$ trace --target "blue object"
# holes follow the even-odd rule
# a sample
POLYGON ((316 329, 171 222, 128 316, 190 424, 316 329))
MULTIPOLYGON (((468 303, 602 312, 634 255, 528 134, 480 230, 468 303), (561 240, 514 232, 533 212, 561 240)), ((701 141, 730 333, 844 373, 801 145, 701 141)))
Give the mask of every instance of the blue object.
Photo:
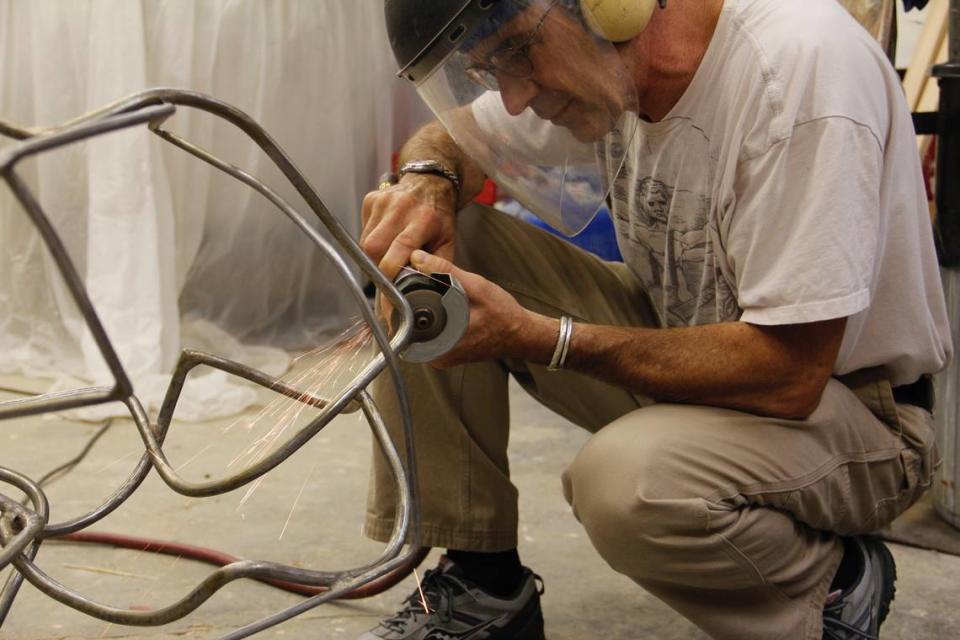
POLYGON ((615 228, 609 210, 605 207, 601 208, 590 223, 578 234, 572 238, 567 236, 541 220, 514 200, 498 202, 497 208, 544 230, 607 261, 623 262, 623 258, 617 243, 615 228))
POLYGON ((915 8, 921 10, 928 4, 928 0, 903 0, 905 11, 909 11, 915 8))

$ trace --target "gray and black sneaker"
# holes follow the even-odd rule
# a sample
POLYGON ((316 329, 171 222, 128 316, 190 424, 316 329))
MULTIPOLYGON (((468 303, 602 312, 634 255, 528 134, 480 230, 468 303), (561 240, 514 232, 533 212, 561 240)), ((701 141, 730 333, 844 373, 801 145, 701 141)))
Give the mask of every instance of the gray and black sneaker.
POLYGON ((880 626, 886 618, 895 595, 896 567, 891 553, 879 539, 867 536, 848 539, 847 552, 859 553, 861 561, 859 573, 851 588, 830 594, 824 609, 823 640, 878 640, 880 626))
POLYGON ((443 557, 438 568, 428 571, 421 584, 422 590, 417 589, 404 601, 402 609, 395 615, 383 621, 374 629, 360 636, 357 640, 544 640, 543 620, 539 597, 543 592, 542 580, 528 569, 524 569, 520 586, 511 597, 504 599, 490 595, 469 581, 454 563, 443 557))

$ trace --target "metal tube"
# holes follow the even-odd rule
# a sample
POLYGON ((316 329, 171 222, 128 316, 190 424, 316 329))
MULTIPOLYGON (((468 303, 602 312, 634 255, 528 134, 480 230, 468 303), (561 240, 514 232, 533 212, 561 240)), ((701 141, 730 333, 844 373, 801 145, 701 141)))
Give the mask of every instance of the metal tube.
MULTIPOLYGON (((10 483, 22 490, 26 494, 33 506, 33 510, 42 522, 46 522, 49 516, 49 505, 41 488, 23 475, 10 470, 0 468, 0 480, 10 483)), ((10 611, 25 577, 17 571, 13 571, 9 576, 0 594, 0 628, 10 611)), ((25 556, 21 553, 20 558, 27 558, 31 560, 36 557, 40 546, 40 541, 32 543, 25 556)), ((0 525, 0 546, 15 546, 15 541, 6 539, 4 532, 4 527, 0 525)))
POLYGON ((230 582, 251 577, 330 587, 329 591, 227 636, 243 638, 377 580, 422 555, 419 545, 420 516, 415 451, 409 405, 399 366, 399 355, 411 341, 413 314, 407 301, 327 209, 309 182, 265 130, 240 110, 202 94, 170 89, 153 89, 124 99, 62 125, 45 128, 30 128, 0 122, 0 134, 25 141, 0 150, 0 173, 25 211, 37 227, 114 376, 116 385, 49 394, 0 404, 0 419, 117 401, 124 402, 143 441, 146 452, 127 480, 97 509, 69 522, 50 525, 44 492, 9 470, 0 468, 0 479, 16 478, 32 498, 34 513, 0 496, 0 565, 11 563, 16 569, 0 596, 0 625, 5 617, 24 578, 52 598, 95 617, 116 623, 140 626, 165 624, 186 616, 230 582), (344 280, 379 349, 379 355, 330 400, 305 393, 273 377, 216 355, 193 351, 183 352, 167 392, 157 424, 152 426, 99 319, 86 290, 50 220, 25 183, 15 173, 15 165, 25 158, 113 131, 145 124, 158 136, 253 188, 284 214, 329 258, 344 280), (47 576, 34 562, 41 541, 50 537, 76 532, 104 518, 133 494, 153 466, 172 489, 185 495, 206 496, 230 491, 264 475, 292 455, 339 414, 361 409, 384 453, 398 487, 398 518, 390 539, 378 558, 360 567, 338 572, 312 571, 269 562, 238 561, 215 571, 182 599, 165 608, 147 612, 130 611, 96 603, 47 576), (183 481, 169 463, 162 448, 189 371, 200 365, 217 368, 319 409, 321 414, 268 457, 224 480, 198 484, 183 481), (331 242, 314 229, 289 203, 254 176, 161 128, 179 105, 204 110, 240 128, 266 153, 296 189, 333 238, 331 242), (389 371, 399 402, 406 453, 402 460, 366 387, 385 369, 389 371), (370 308, 348 261, 361 270, 401 314, 397 333, 390 339, 370 308), (401 552, 406 541, 411 545, 406 553, 401 552))
POLYGON ((18 555, 31 544, 44 527, 48 513, 47 501, 40 487, 24 475, 0 467, 0 481, 11 484, 26 493, 34 507, 32 511, 0 493, 0 531, 5 532, 3 544, 0 548, 0 569, 4 568, 18 555), (16 520, 22 524, 18 532, 14 530, 13 525, 16 520))
MULTIPOLYGON (((382 555, 372 563, 356 569, 334 573, 309 571, 269 562, 241 561, 225 566, 211 574, 182 599, 169 606, 149 611, 132 611, 98 603, 83 596, 49 576, 31 560, 23 556, 13 559, 14 566, 33 586, 50 597, 79 611, 108 622, 133 626, 154 626, 166 624, 182 618, 195 610, 226 585, 239 579, 255 577, 281 580, 310 585, 331 585, 331 591, 311 598, 286 611, 266 619, 256 625, 259 630, 278 624, 292 616, 313 608, 380 577, 406 562, 418 550, 412 549, 405 555, 399 555, 410 516, 410 494, 401 495, 401 502, 405 505, 393 535, 382 555)), ((365 391, 360 394, 364 412, 371 420, 371 425, 380 444, 390 451, 388 434, 369 395, 365 391)), ((401 491, 410 491, 400 459, 394 450, 386 457, 401 491)), ((14 541, 12 532, 0 526, 0 542, 4 546, 12 545, 14 541)), ((40 500, 40 512, 46 515, 45 500, 38 488, 33 488, 30 498, 40 500)), ((30 484, 17 484, 27 489, 32 489, 30 484)), ((7 476, 0 472, 0 480, 7 476)))
MULTIPOLYGON (((100 120, 84 120, 73 126, 7 149, 0 156, 0 173, 5 173, 11 188, 42 233, 63 272, 93 334, 118 382, 116 393, 110 400, 124 399, 132 393, 132 388, 66 251, 39 204, 13 171, 17 162, 32 155, 99 135, 138 124, 150 123, 150 129, 162 138, 200 158, 258 191, 285 214, 327 255, 344 278, 380 348, 381 355, 318 417, 281 448, 263 460, 225 480, 205 483, 191 483, 182 479, 168 462, 154 433, 145 426, 146 420, 135 420, 148 452, 163 480, 176 491, 189 496, 210 496, 231 491, 255 480, 281 463, 317 433, 350 402, 357 389, 364 387, 388 364, 397 384, 402 385, 395 353, 409 342, 412 332, 412 312, 406 300, 372 264, 329 212, 284 153, 262 129, 247 116, 223 103, 199 94, 156 89, 124 101, 100 120), (256 178, 159 127, 174 113, 170 104, 156 104, 160 97, 197 107, 224 117, 247 132, 297 185, 304 197, 317 201, 314 210, 331 233, 339 237, 344 248, 362 258, 373 271, 370 278, 383 280, 389 286, 385 291, 402 314, 402 322, 392 342, 388 340, 366 303, 366 298, 345 261, 319 233, 302 219, 289 203, 256 178)), ((83 398, 71 398, 69 403, 35 401, 29 408, 33 413, 50 410, 81 406, 83 398)))
POLYGON ((0 402, 0 419, 9 419, 46 413, 102 404, 109 402, 122 400, 115 387, 94 387, 94 388, 70 390, 0 402))

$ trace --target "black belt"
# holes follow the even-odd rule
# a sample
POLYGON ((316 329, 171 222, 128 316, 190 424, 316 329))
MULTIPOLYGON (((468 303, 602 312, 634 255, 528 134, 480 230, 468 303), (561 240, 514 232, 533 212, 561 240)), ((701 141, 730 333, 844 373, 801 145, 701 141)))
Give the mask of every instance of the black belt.
POLYGON ((922 408, 932 413, 934 405, 934 393, 932 377, 928 375, 923 375, 916 382, 906 385, 898 386, 893 388, 893 397, 898 404, 907 404, 922 408))

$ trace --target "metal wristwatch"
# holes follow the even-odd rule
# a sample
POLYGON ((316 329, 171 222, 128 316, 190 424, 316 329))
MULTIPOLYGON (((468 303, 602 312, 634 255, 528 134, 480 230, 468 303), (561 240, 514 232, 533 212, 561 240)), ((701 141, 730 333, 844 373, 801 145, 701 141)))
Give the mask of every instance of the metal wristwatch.
POLYGON ((405 163, 400 169, 398 173, 398 179, 402 179, 407 173, 428 174, 436 175, 447 179, 453 184, 458 195, 461 189, 461 184, 460 179, 456 172, 449 170, 439 162, 432 160, 419 160, 405 163))

